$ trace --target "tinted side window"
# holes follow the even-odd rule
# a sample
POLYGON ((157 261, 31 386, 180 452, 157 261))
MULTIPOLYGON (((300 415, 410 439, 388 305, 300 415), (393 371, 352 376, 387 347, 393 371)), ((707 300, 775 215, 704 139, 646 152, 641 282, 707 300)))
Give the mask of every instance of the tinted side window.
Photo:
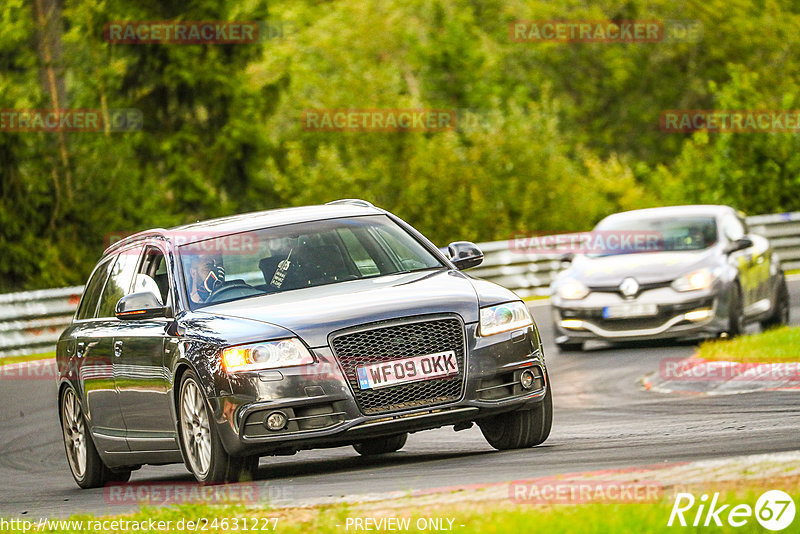
POLYGON ((76 319, 89 319, 94 317, 96 311, 99 298, 109 273, 109 270, 115 257, 110 257, 101 263, 95 270, 86 286, 76 315, 76 319))
POLYGON ((131 293, 132 282, 135 275, 141 248, 129 249, 120 253, 116 262, 113 267, 100 300, 100 307, 98 313, 98 317, 114 317, 114 313, 116 305, 120 298, 131 293))
POLYGON ((169 280, 166 260, 162 251, 158 247, 150 246, 146 248, 141 265, 134 280, 134 287, 132 292, 143 292, 148 291, 154 294, 162 304, 168 304, 169 290, 169 280))

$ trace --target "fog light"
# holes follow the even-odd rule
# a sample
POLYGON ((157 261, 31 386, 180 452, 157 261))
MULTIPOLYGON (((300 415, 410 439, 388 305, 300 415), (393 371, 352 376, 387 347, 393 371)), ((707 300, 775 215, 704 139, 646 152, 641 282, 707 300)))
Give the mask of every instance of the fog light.
POLYGON ((523 389, 528 390, 532 388, 535 378, 533 374, 530 370, 526 370, 521 373, 520 378, 520 383, 523 389))
POLYGON ((708 308, 704 309, 700 309, 688 312, 684 315, 684 319, 695 322, 704 320, 709 319, 712 315, 712 309, 708 308))
POLYGON ((583 321, 576 319, 565 319, 560 322, 561 327, 569 329, 583 329, 583 321))
POLYGON ((271 412, 267 417, 265 422, 266 426, 269 430, 276 431, 282 430, 287 426, 288 420, 285 414, 281 412, 271 412))

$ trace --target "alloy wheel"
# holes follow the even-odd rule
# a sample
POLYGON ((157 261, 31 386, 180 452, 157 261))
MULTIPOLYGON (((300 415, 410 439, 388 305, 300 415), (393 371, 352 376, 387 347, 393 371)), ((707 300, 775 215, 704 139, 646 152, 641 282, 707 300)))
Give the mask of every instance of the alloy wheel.
POLYGON ((65 393, 62 403, 62 426, 63 434, 67 451, 67 456, 70 467, 77 478, 80 479, 84 477, 86 471, 87 459, 86 429, 81 408, 76 395, 70 388, 65 393))
POLYGON ((211 432, 208 414, 202 393, 197 384, 190 379, 184 382, 181 394, 181 429, 187 455, 193 471, 201 477, 208 473, 211 462, 211 432))

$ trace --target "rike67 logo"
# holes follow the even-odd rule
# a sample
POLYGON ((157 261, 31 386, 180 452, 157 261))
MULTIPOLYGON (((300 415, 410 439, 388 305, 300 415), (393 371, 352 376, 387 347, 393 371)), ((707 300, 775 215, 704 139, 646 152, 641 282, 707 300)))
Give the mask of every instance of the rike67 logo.
POLYGON ((714 493, 709 500, 709 495, 703 494, 697 499, 692 493, 677 493, 670 515, 667 526, 720 527, 726 524, 732 527, 741 527, 746 525, 754 519, 765 529, 773 531, 782 531, 791 525, 795 517, 796 511, 795 504, 791 496, 780 490, 770 490, 760 495, 753 508, 748 504, 737 504, 723 503, 720 499, 720 493, 714 493))

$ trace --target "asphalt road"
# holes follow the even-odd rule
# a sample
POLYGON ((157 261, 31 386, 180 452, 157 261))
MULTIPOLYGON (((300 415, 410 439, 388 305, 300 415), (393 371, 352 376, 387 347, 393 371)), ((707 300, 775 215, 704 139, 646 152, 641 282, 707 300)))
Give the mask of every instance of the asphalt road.
MULTIPOLYGON (((275 505, 288 505, 343 496, 434 488, 532 478, 545 475, 800 449, 800 396, 795 392, 768 392, 716 397, 668 395, 642 391, 638 378, 658 368, 661 358, 688 357, 695 348, 690 342, 613 347, 596 344, 586 352, 559 354, 550 340, 551 323, 547 304, 531 307, 546 340, 546 353, 554 394, 555 415, 552 435, 544 445, 528 450, 497 452, 487 445, 477 427, 459 433, 443 429, 413 434, 402 452, 378 458, 361 458, 350 448, 300 452, 295 456, 262 458, 258 477, 262 497, 270 496, 275 505)), ((38 518, 83 512, 120 513, 136 506, 107 504, 103 489, 79 490, 69 474, 58 424, 53 382, 45 380, 2 380, 0 390, 0 516, 38 518)), ((133 474, 133 483, 191 482, 191 477, 182 465, 145 468, 133 474)), ((800 282, 790 282, 793 324, 800 323, 800 282)))

